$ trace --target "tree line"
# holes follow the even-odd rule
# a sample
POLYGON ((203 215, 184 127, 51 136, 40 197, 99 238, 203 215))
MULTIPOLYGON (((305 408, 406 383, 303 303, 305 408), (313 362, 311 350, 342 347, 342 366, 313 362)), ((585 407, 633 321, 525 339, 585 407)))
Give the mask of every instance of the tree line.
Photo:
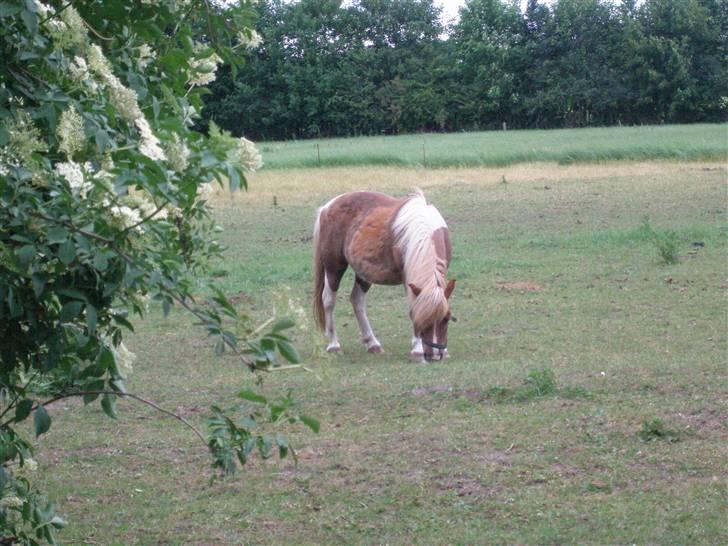
POLYGON ((264 41, 239 72, 224 71, 206 100, 206 117, 236 134, 256 139, 280 139, 494 129, 499 128, 545 128, 605 125, 724 121, 728 113, 728 4, 723 0, 621 0, 559 0, 547 4, 540 0, 529 0, 522 11, 518 3, 501 0, 469 0, 461 9, 459 21, 447 26, 440 21, 440 8, 430 0, 356 0, 344 3, 339 0, 259 0, 257 29, 264 41))

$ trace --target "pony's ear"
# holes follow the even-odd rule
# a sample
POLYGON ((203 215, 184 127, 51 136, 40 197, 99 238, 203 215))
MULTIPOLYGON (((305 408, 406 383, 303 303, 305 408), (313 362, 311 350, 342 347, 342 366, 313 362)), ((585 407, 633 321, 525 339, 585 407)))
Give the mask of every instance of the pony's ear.
POLYGON ((412 283, 407 284, 412 291, 415 297, 419 296, 420 292, 421 294, 421 289, 412 283))
POLYGON ((445 290, 445 296, 448 300, 449 299, 454 289, 456 281, 455 279, 451 279, 448 283, 445 290))

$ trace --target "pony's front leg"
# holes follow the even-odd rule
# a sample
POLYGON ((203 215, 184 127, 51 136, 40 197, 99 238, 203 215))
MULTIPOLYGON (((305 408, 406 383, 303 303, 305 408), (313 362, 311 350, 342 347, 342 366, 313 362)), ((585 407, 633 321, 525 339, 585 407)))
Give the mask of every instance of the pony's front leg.
POLYGON ((411 341, 411 352, 410 354, 413 359, 418 360, 423 360, 424 356, 424 352, 421 338, 414 334, 411 341))
POLYGON ((382 349, 381 345, 375 336, 373 332, 366 313, 366 296, 371 284, 364 281, 357 276, 350 297, 351 303, 360 328, 362 342, 367 346, 368 353, 381 353, 382 349))
POLYGON ((325 276, 325 281, 322 296, 322 301, 324 312, 324 316, 325 332, 329 342, 327 346, 327 352, 334 353, 340 352, 340 345, 337 336, 334 323, 334 309, 336 301, 336 297, 337 291, 331 287, 328 272, 325 276))

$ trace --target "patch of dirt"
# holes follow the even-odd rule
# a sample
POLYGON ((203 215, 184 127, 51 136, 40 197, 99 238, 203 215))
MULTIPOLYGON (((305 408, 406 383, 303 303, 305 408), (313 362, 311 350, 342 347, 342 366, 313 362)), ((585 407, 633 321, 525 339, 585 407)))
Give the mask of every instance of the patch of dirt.
POLYGON ((436 386, 424 387, 420 387, 416 388, 411 392, 416 396, 422 396, 431 394, 452 393, 453 391, 453 387, 449 385, 434 385, 436 386))
POLYGON ((687 428, 700 435, 714 434, 716 433, 724 436, 728 436, 728 414, 721 413, 720 411, 712 409, 704 409, 689 415, 678 414, 677 418, 684 423, 687 428))
POLYGON ((416 396, 423 396, 448 393, 454 397, 464 397, 473 402, 483 401, 486 397, 481 391, 474 389, 456 389, 450 385, 434 385, 436 386, 424 387, 420 387, 413 389, 412 394, 416 396))
POLYGON ((437 494, 442 495, 454 494, 459 497, 471 497, 476 499, 483 498, 491 498, 495 496, 496 490, 483 484, 480 480, 464 474, 457 474, 449 476, 439 476, 434 478, 434 486, 437 494))
POLYGON ((512 462, 508 450, 504 451, 493 451, 482 453, 478 453, 474 455, 474 459, 484 466, 489 465, 505 467, 511 467, 513 463, 512 462))
POLYGON ((504 281, 498 283, 498 288, 502 290, 510 292, 513 291, 517 291, 522 293, 529 292, 539 292, 545 289, 543 286, 536 283, 526 281, 508 282, 504 281))
POLYGON ((206 410, 206 409, 200 406, 196 405, 188 406, 180 405, 175 408, 174 413, 182 417, 188 417, 197 415, 206 410))

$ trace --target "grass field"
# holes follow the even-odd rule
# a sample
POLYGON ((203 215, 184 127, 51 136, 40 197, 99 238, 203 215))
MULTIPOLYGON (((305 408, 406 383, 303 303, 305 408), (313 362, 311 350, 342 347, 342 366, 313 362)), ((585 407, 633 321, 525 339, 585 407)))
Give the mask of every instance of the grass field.
MULTIPOLYGON (((343 190, 368 188, 402 195, 418 185, 449 221, 454 247, 451 275, 459 280, 451 304, 459 320, 450 330, 451 359, 439 364, 417 364, 406 359, 411 331, 401 287, 373 287, 369 315, 386 354, 370 356, 361 344, 348 299, 352 276, 346 276, 336 312, 343 356, 321 355, 321 342, 307 318, 294 335, 308 369, 267 374, 262 391, 272 397, 292 389, 304 412, 321 420, 321 433, 285 429, 299 452, 300 462, 256 459, 235 478, 210 484, 206 450, 177 422, 126 401, 119 401, 120 421, 106 419, 99 408, 68 401, 53 406, 54 427, 39 440, 40 479, 71 524, 59 537, 68 544, 384 544, 589 543, 728 544, 726 466, 728 454, 727 293, 728 289, 727 170, 724 163, 639 162, 577 165, 531 164, 512 167, 426 170, 383 167, 264 171, 250 178, 250 192, 216 197, 215 208, 229 252, 215 270, 227 292, 263 320, 277 308, 308 306, 310 294, 310 235, 315 208, 343 190), (664 266, 643 226, 645 216, 655 230, 675 232, 680 263, 664 266)), ((209 342, 179 310, 166 319, 154 312, 127 343, 139 356, 128 388, 201 425, 209 404, 232 404, 241 387, 254 387, 252 376, 231 357, 216 358, 209 342)))
POLYGON ((682 160, 726 160, 728 147, 728 124, 695 124, 680 125, 597 128, 553 130, 506 131, 371 137, 261 143, 266 169, 368 165, 441 168, 448 167, 501 166, 534 161, 549 161, 565 164, 620 160, 642 161, 659 159, 682 160))

